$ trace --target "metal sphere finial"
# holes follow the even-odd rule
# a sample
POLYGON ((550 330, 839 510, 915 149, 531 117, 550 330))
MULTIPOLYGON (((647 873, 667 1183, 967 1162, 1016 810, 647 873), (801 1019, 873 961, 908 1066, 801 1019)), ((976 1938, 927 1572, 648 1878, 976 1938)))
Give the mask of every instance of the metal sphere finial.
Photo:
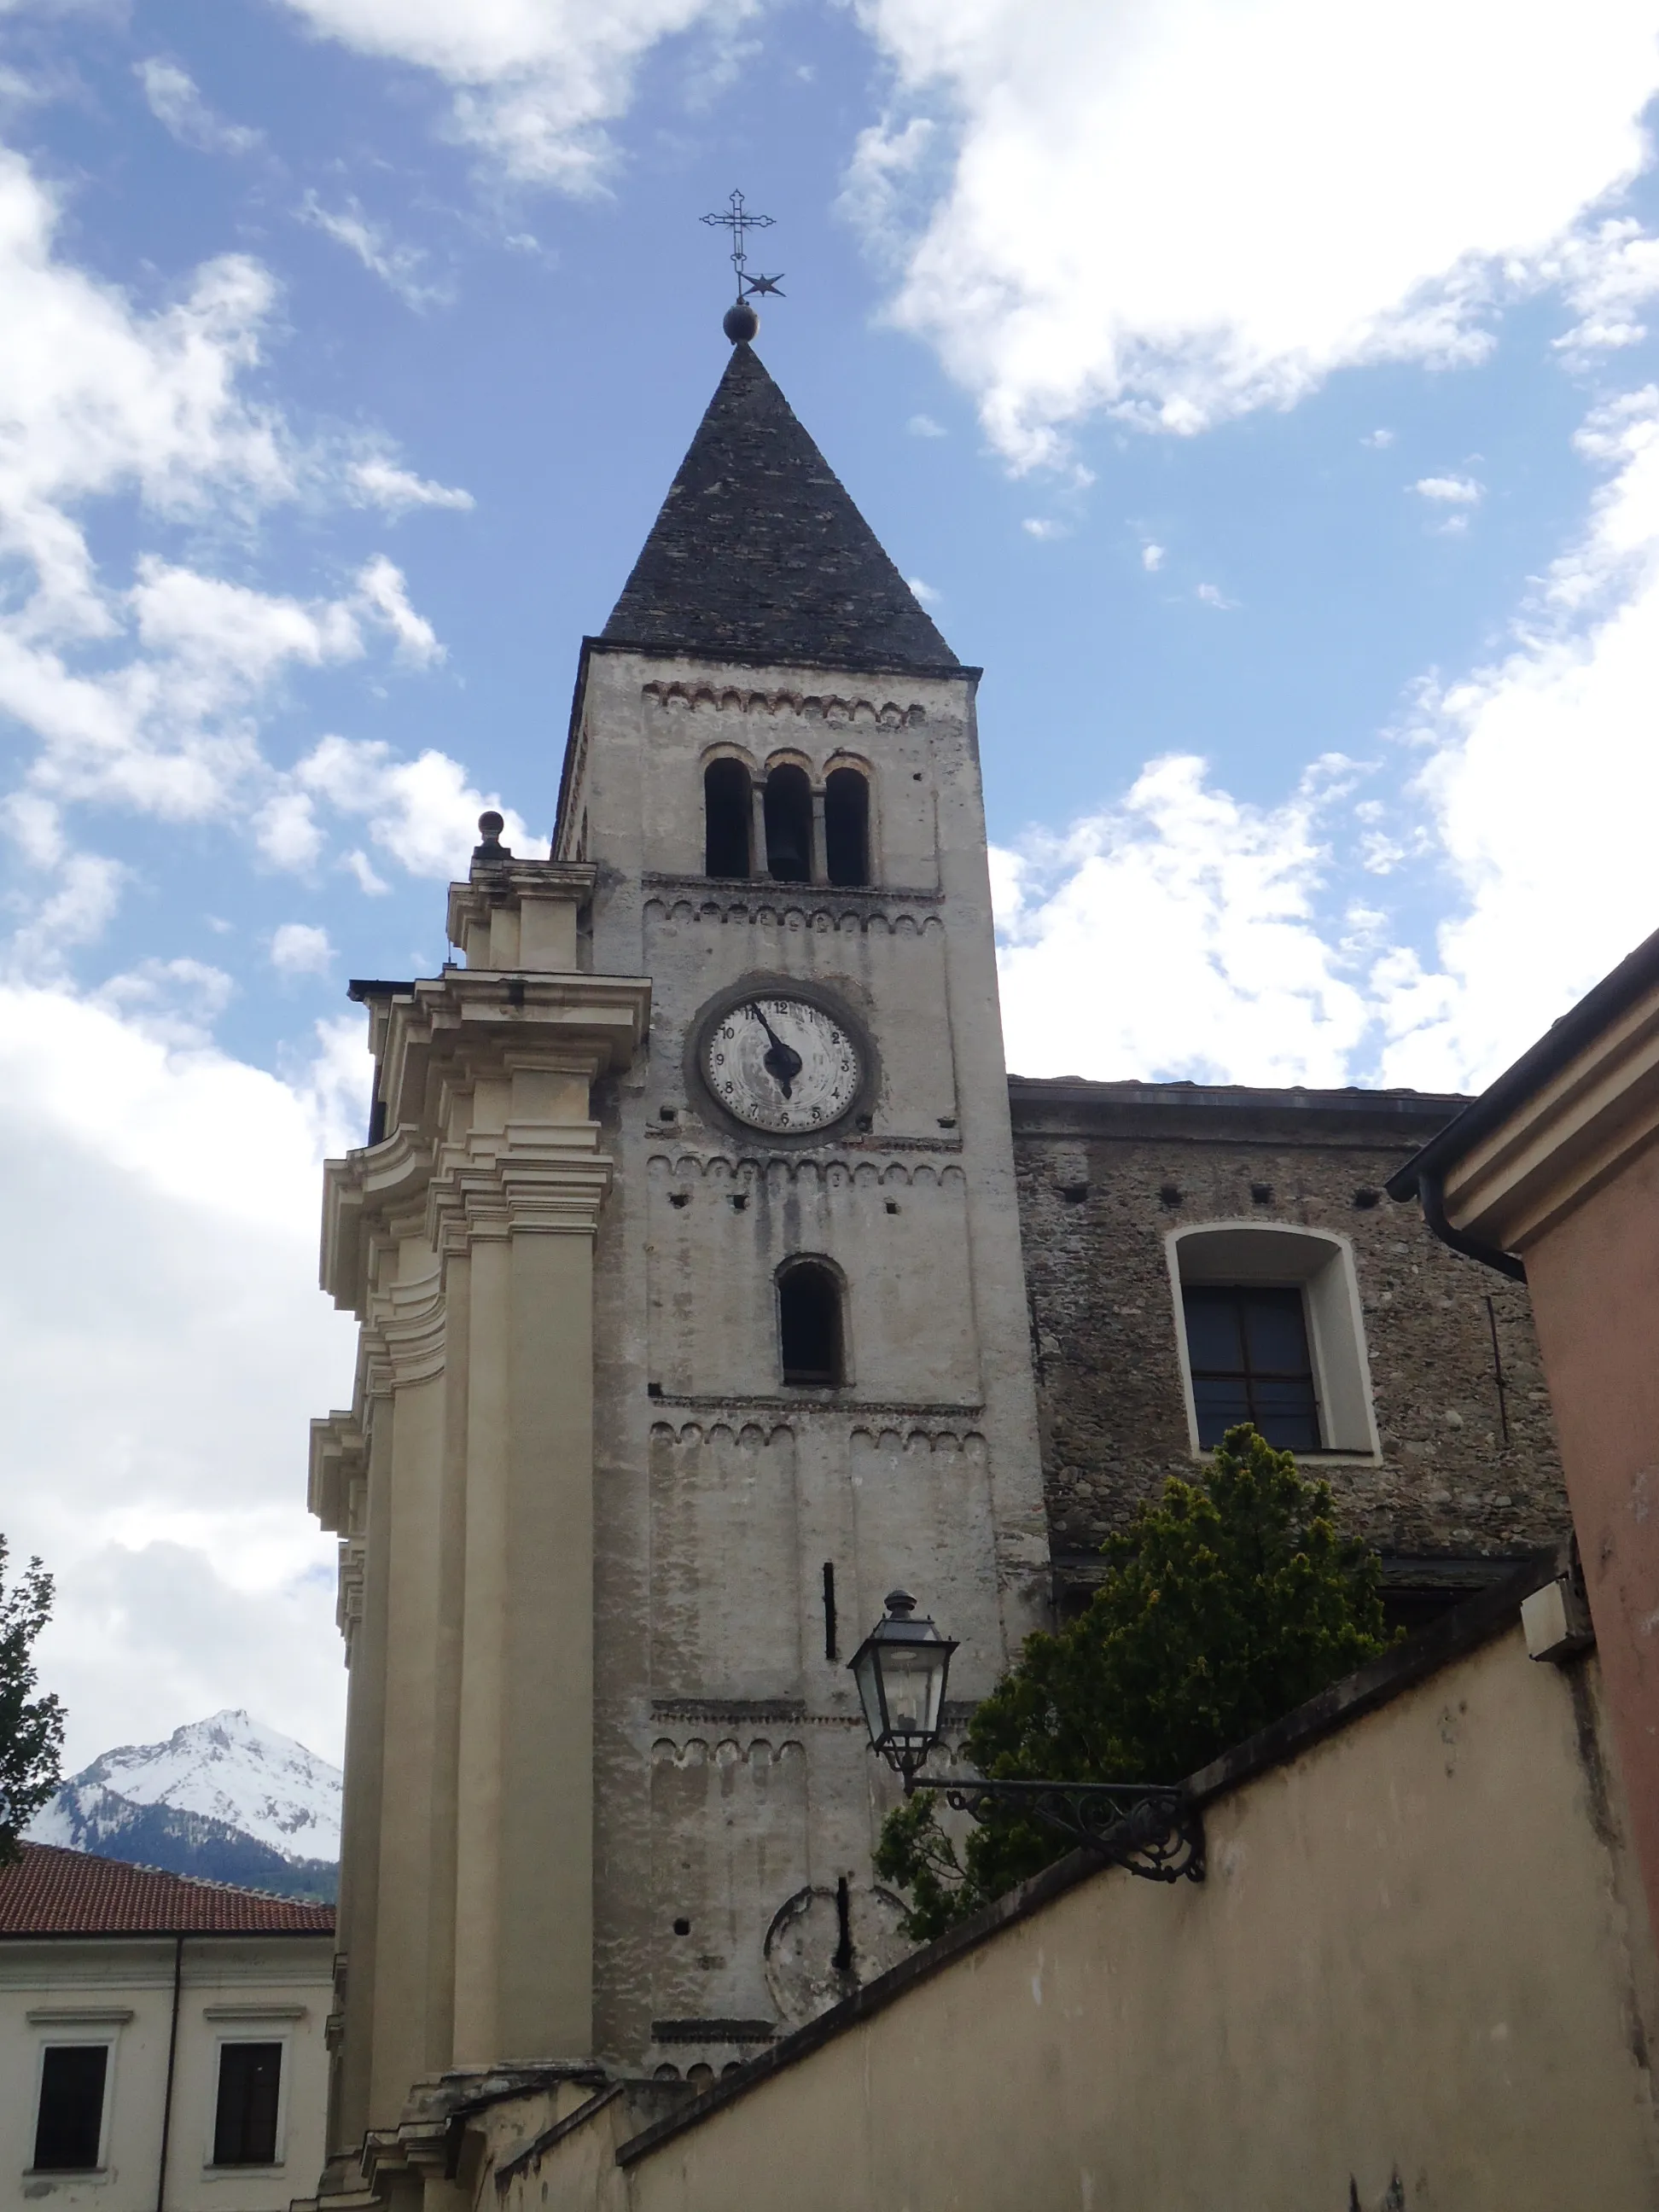
POLYGON ((758 332, 759 320, 757 313, 747 301, 739 301, 729 307, 723 316, 722 328, 725 335, 732 344, 752 341, 758 332))
POLYGON ((482 813, 478 818, 477 827, 483 838, 487 840, 497 838, 505 826, 504 817, 500 812, 491 810, 482 813))

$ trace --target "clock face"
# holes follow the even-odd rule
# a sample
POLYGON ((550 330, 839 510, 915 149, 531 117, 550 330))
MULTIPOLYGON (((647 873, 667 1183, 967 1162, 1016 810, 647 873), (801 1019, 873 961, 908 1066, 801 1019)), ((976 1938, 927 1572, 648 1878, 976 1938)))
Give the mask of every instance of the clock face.
POLYGON ((798 1135, 829 1127, 849 1110, 858 1094, 864 1073, 859 1048, 846 1028, 819 1006, 801 999, 782 996, 757 996, 730 1009, 712 1025, 702 1047, 702 1073, 714 1096, 732 1116, 755 1128, 798 1135))

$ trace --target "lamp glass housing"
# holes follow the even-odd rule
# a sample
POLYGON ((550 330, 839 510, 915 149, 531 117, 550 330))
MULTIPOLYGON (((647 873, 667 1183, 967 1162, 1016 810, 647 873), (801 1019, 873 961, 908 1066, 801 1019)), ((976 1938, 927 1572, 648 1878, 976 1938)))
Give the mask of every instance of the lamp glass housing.
POLYGON ((914 1772, 939 1738, 951 1658, 958 1645, 940 1635, 931 1618, 915 1618, 915 1600, 899 1590, 889 1595, 886 1613, 850 1661, 872 1747, 901 1772, 914 1772))

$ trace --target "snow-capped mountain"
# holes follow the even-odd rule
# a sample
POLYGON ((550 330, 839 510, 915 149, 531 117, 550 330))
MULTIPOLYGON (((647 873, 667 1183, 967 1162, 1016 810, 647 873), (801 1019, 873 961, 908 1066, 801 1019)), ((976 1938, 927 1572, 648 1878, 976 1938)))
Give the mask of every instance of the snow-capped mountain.
POLYGON ((295 1741, 253 1720, 246 1711, 228 1710, 179 1729, 163 1743, 115 1747, 63 1784, 27 1831, 31 1840, 68 1846, 233 1881, 313 1894, 330 1894, 339 1850, 342 1780, 340 1771, 295 1741))

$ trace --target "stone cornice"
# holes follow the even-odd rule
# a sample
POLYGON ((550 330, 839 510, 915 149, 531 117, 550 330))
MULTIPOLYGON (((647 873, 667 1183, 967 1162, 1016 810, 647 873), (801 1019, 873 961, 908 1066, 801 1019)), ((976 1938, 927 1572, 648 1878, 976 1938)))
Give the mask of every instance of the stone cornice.
POLYGON ((367 1442, 362 1425, 353 1413, 337 1410, 311 1422, 307 1505, 326 1532, 344 1534, 349 1521, 349 1485, 366 1473, 367 1442))
MULTIPOLYGON (((592 1232, 593 1215, 609 1187, 610 1166, 598 1158, 592 1124, 517 1121, 488 1141, 466 1139, 457 1154, 450 1133, 458 1101, 484 1078, 522 1072, 573 1075, 589 1084, 599 1074, 629 1065, 647 1032, 651 994, 649 979, 550 971, 514 973, 451 968, 387 1004, 380 1087, 392 1133, 381 1143, 325 1164, 321 1280, 337 1304, 368 1319, 376 1243, 456 1215, 465 1221, 499 1218, 503 1234, 520 1227, 592 1232), (449 1179, 441 1202, 431 1194, 438 1173, 449 1179), (502 1161, 515 1164, 505 1182, 502 1161)), ((388 1352, 397 1357, 398 1328, 377 1310, 388 1352)), ((446 1249, 455 1249, 453 1232, 446 1230, 446 1249)))
POLYGON ((592 1237, 612 1179, 613 1162, 598 1151, 598 1127, 589 1124, 580 1128, 509 1130, 505 1138, 473 1134, 464 1143, 446 1148, 428 1191, 428 1233, 443 1264, 476 1243, 526 1234, 564 1234, 592 1237))
POLYGON ((447 908, 447 933, 450 944, 465 945, 469 927, 483 921, 495 906, 528 896, 562 896, 575 904, 585 903, 592 896, 597 879, 597 870, 592 864, 511 860, 495 867, 477 867, 468 881, 450 884, 447 908))
POLYGON ((390 1127, 435 1137, 436 1078, 462 1074, 468 1079, 503 1066, 507 1054, 536 1053, 539 1065, 559 1064, 590 1077, 629 1066, 641 1042, 650 1018, 650 979, 538 971, 512 972, 449 967, 440 978, 417 981, 411 998, 392 1002, 380 1080, 390 1127))
POLYGON ((1659 984, 1654 984, 1582 1042, 1576 1052, 1514 1102, 1505 1117, 1475 1139, 1445 1170, 1443 1202, 1447 1220, 1456 1231, 1503 1252, 1520 1255, 1577 1205, 1598 1190, 1659 1135, 1659 984))

